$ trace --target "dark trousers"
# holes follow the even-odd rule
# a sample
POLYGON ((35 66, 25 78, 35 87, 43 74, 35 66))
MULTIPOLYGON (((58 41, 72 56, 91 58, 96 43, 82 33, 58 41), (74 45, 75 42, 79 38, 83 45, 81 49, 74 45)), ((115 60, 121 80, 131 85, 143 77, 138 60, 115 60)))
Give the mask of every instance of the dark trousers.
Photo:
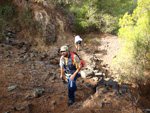
POLYGON ((74 93, 77 89, 76 85, 76 81, 80 74, 79 72, 75 77, 73 81, 70 80, 70 76, 68 79, 69 80, 68 89, 68 95, 70 101, 71 99, 74 103, 75 100, 75 96, 74 93))
POLYGON ((78 44, 81 44, 82 41, 77 41, 78 44))

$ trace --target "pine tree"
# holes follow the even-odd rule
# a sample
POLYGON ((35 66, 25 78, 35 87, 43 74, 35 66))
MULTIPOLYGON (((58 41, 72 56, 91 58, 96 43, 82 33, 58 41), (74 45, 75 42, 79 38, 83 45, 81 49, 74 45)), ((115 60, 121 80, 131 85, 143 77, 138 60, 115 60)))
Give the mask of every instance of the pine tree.
POLYGON ((121 38, 122 42, 122 49, 120 52, 118 60, 118 63, 122 65, 120 66, 123 67, 126 74, 127 75, 129 75, 130 72, 131 77, 138 81, 138 80, 146 77, 146 67, 150 64, 149 59, 150 61, 150 4, 149 6, 150 2, 149 0, 138 0, 138 5, 136 9, 134 10, 133 14, 130 14, 126 13, 122 19, 121 18, 119 24, 121 28, 119 30, 119 37, 121 38))

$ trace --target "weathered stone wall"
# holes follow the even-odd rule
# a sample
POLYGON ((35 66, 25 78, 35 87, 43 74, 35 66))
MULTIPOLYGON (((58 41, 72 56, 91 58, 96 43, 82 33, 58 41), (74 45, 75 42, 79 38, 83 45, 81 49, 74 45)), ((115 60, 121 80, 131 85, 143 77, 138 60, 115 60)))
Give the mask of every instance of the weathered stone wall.
POLYGON ((41 26, 39 27, 42 27, 42 32, 44 40, 48 45, 54 42, 60 33, 64 33, 65 31, 64 26, 66 26, 65 23, 66 23, 64 18, 63 17, 62 15, 61 17, 61 13, 57 12, 55 12, 54 6, 52 6, 49 2, 45 0, 41 0, 40 3, 33 0, 13 0, 18 6, 19 7, 21 8, 19 9, 26 9, 30 8, 32 11, 33 17, 39 22, 41 26))

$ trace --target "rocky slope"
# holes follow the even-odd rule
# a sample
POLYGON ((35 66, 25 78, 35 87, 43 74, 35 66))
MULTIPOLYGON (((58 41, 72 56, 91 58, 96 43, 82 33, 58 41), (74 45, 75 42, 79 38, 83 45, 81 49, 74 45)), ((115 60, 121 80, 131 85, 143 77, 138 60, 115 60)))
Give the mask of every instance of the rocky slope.
MULTIPOLYGON (((111 74, 111 63, 113 58, 118 50, 119 50, 118 37, 113 35, 105 34, 95 34, 91 37, 97 37, 98 41, 86 43, 83 42, 82 51, 78 53, 81 56, 85 63, 85 67, 81 70, 82 76, 77 81, 76 101, 73 105, 68 107, 66 103, 67 103, 68 99, 67 94, 67 85, 64 81, 59 79, 60 74, 59 63, 60 54, 59 50, 60 46, 64 45, 68 45, 71 51, 75 51, 73 32, 67 32, 67 28, 65 29, 66 24, 64 24, 65 19, 59 12, 54 15, 54 9, 46 9, 46 0, 43 0, 42 4, 34 3, 29 0, 26 5, 28 5, 32 8, 33 14, 38 15, 34 17, 37 17, 43 26, 43 33, 49 33, 53 35, 48 36, 47 34, 45 39, 52 40, 57 40, 52 46, 48 46, 45 51, 38 50, 37 48, 33 47, 32 43, 29 43, 28 40, 22 38, 22 34, 23 35, 27 33, 23 31, 17 34, 14 30, 7 29, 6 36, 6 40, 0 44, 0 68, 1 66, 0 75, 0 112, 9 113, 71 113, 81 113, 85 112, 90 113, 113 113, 111 112, 120 113, 126 113, 148 111, 149 105, 149 90, 144 90, 141 95, 141 92, 134 89, 129 85, 125 84, 120 84, 115 81, 111 74)), ((25 1, 20 2, 19 4, 17 0, 13 0, 21 7, 24 6, 25 1)), ((84 39, 91 36, 89 34, 81 36, 84 39)))
MULTIPOLYGON (((12 33, 13 34, 17 35, 9 31, 11 37, 3 43, 0 44, 0 65, 1 69, 0 74, 1 77, 0 82, 0 99, 1 97, 0 110, 1 112, 14 113, 47 113, 45 112, 54 113, 62 113, 60 112, 68 113, 72 112, 78 113, 87 112, 91 113, 96 112, 105 112, 109 113, 114 112, 129 112, 134 111, 142 112, 136 105, 139 99, 139 95, 137 94, 133 95, 133 94, 130 90, 128 85, 124 84, 120 85, 115 81, 111 78, 107 77, 109 69, 106 69, 104 62, 102 66, 102 60, 92 53, 86 45, 82 46, 82 50, 79 54, 84 60, 85 66, 82 70, 82 77, 77 80, 77 85, 78 89, 76 92, 76 102, 72 106, 68 107, 66 103, 68 99, 67 94, 67 85, 64 81, 59 79, 60 73, 59 65, 59 61, 60 55, 58 47, 55 47, 51 50, 43 53, 43 52, 31 49, 29 45, 28 45, 23 42, 18 44, 19 37, 13 37, 12 33)), ((71 50, 74 50, 72 43, 68 44, 71 50)), ((109 37, 106 36, 105 38, 109 40, 109 37)), ((111 49, 111 45, 109 45, 111 49)))

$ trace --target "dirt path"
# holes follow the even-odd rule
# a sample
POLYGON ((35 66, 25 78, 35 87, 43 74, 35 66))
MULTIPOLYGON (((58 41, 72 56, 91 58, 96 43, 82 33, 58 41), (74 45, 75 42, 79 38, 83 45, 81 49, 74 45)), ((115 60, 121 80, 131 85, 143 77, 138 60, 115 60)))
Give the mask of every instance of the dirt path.
MULTIPOLYGON (((143 92, 142 100, 139 100, 139 104, 135 103, 139 96, 135 93, 133 96, 129 91, 129 87, 126 85, 119 86, 123 89, 115 91, 118 87, 118 86, 114 88, 108 84, 109 78, 107 78, 108 81, 102 79, 98 87, 95 87, 96 81, 90 78, 88 79, 79 78, 77 81, 77 85, 78 89, 76 92, 76 100, 73 105, 68 107, 67 104, 68 98, 67 83, 65 83, 59 79, 60 74, 59 61, 59 55, 57 58, 53 57, 53 54, 57 53, 59 47, 65 44, 69 45, 71 51, 75 51, 74 42, 74 38, 72 33, 60 33, 58 37, 57 42, 50 48, 46 52, 38 50, 27 50, 26 44, 19 45, 14 43, 6 44, 4 43, 0 44, 0 101, 0 112, 3 113, 72 113, 108 113, 129 113, 134 112, 141 113, 143 109, 149 108, 149 90, 145 89, 143 92)), ((102 60, 103 64, 112 65, 112 60, 116 55, 119 49, 118 37, 113 35, 107 34, 94 34, 92 35, 89 34, 81 36, 83 39, 83 46, 82 51, 78 54, 84 59, 86 66, 90 60, 90 54, 95 55, 102 60), (84 42, 87 37, 96 40, 86 43, 84 42)), ((116 82, 110 80, 110 84, 115 83, 116 85, 116 82)), ((22 40, 18 38, 19 42, 22 40)), ((34 5, 31 7, 34 8, 34 5)), ((13 0, 17 2, 17 0, 13 0)))
MULTIPOLYGON (((76 102, 72 106, 68 107, 66 103, 67 103, 68 99, 67 93, 67 83, 63 83, 59 78, 60 74, 59 64, 59 60, 51 60, 49 56, 45 60, 40 60, 45 53, 38 51, 32 50, 25 53, 25 47, 20 48, 19 49, 17 45, 13 46, 8 44, 2 43, 0 46, 0 98, 1 102, 0 103, 0 112, 15 113, 72 113, 92 113, 96 112, 101 113, 129 113, 133 112, 142 113, 142 110, 146 110, 150 107, 149 100, 150 93, 149 92, 149 86, 143 86, 142 92, 133 87, 122 85, 123 90, 119 90, 119 93, 116 93, 115 90, 110 87, 106 86, 102 84, 98 87, 96 94, 95 92, 95 82, 91 79, 85 79, 79 78, 77 81, 78 90, 76 92, 76 102), (54 64, 51 64, 49 61, 53 61, 54 64), (127 91, 130 92, 123 93, 127 91)), ((86 43, 83 48, 84 48, 80 53, 83 59, 89 60, 88 56, 94 53, 95 54, 106 63, 111 65, 111 61, 116 53, 115 52, 119 50, 118 41, 118 37, 111 35, 96 35, 93 37, 99 37, 101 43, 86 43)), ((72 51, 74 50, 73 37, 69 42, 72 51)), ((62 46, 59 43, 58 46, 62 46)), ((67 37, 72 36, 71 34, 67 37)))

